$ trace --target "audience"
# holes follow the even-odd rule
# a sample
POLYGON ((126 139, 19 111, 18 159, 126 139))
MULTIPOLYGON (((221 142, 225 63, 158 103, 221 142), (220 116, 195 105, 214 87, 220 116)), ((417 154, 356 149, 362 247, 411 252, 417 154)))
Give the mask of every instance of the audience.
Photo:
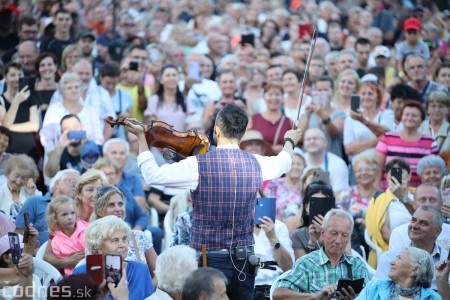
POLYGON ((182 300, 191 300, 212 299, 229 300, 226 292, 227 279, 224 274, 220 270, 212 268, 207 267, 205 268, 200 268, 194 271, 186 278, 182 293, 182 300))

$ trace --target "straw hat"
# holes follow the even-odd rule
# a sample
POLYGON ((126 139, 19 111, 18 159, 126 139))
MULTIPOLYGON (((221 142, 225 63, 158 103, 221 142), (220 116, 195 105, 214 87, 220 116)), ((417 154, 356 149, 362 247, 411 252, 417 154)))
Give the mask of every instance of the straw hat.
POLYGON ((250 141, 258 141, 263 146, 264 150, 264 155, 267 156, 273 155, 273 151, 271 145, 266 141, 264 139, 260 131, 254 130, 248 130, 245 134, 241 141, 240 146, 240 147, 243 151, 247 145, 248 145, 250 141))

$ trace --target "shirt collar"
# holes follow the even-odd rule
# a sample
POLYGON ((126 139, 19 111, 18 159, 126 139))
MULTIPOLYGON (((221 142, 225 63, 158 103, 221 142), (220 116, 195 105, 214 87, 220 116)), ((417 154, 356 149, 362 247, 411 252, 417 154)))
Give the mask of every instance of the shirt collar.
MULTIPOLYGON (((321 247, 319 251, 320 251, 319 256, 319 265, 323 265, 330 261, 324 249, 324 247, 321 247)), ((345 260, 347 263, 352 264, 351 259, 350 261, 350 256, 344 253, 340 258, 339 263, 343 262, 345 260)))

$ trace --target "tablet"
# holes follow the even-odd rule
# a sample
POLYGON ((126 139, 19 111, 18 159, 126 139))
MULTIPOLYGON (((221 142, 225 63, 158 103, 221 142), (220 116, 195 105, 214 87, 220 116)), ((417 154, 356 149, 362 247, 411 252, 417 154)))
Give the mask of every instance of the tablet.
POLYGON ((310 224, 314 218, 314 217, 319 215, 325 216, 326 213, 330 210, 334 208, 335 208, 335 202, 333 198, 331 197, 312 197, 310 198, 309 211, 309 216, 310 224))
POLYGON ((339 279, 337 289, 337 291, 341 291, 343 287, 344 288, 348 289, 349 286, 351 286, 356 294, 358 294, 362 291, 364 284, 364 278, 360 278, 360 279, 353 280, 345 279, 339 279))
POLYGON ((256 200, 255 215, 255 219, 254 217, 255 224, 260 225, 261 223, 258 219, 263 217, 266 216, 271 218, 274 223, 275 223, 276 211, 276 198, 257 198, 256 200))

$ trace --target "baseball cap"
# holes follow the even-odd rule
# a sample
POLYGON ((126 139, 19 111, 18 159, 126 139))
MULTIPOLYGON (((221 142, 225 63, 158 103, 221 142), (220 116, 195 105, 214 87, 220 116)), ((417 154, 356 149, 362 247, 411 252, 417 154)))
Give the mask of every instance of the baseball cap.
POLYGON ((377 76, 371 73, 369 73, 365 75, 361 78, 360 83, 369 82, 371 82, 379 84, 379 81, 377 76))
POLYGON ((374 48, 373 53, 375 58, 379 56, 383 56, 387 58, 390 58, 391 53, 388 47, 381 45, 379 45, 374 48))
POLYGON ((83 144, 80 155, 82 162, 87 163, 85 164, 91 165, 95 163, 100 156, 100 151, 98 146, 92 141, 88 141, 83 144))
POLYGON ((96 38, 96 37, 94 33, 89 31, 81 31, 77 36, 76 40, 78 41, 79 40, 83 38, 89 37, 93 39, 95 42, 96 38))
POLYGON ((406 31, 411 29, 419 31, 421 30, 421 21, 416 18, 410 17, 404 21, 404 24, 403 29, 406 31))
MULTIPOLYGON (((11 248, 10 247, 10 246, 8 234, 6 234, 0 238, 0 255, 2 255, 11 248)), ((21 248, 23 248, 23 239, 22 235, 19 234, 19 240, 21 248)))

